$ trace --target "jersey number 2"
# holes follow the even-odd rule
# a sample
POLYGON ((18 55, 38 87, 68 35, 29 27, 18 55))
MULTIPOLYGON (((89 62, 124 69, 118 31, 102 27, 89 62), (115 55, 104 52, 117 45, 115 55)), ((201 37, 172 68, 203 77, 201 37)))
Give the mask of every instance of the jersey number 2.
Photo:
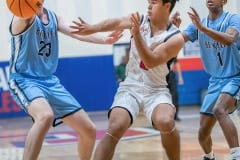
POLYGON ((40 42, 41 47, 38 54, 42 56, 46 55, 44 56, 49 57, 51 53, 51 43, 46 43, 43 41, 40 42))

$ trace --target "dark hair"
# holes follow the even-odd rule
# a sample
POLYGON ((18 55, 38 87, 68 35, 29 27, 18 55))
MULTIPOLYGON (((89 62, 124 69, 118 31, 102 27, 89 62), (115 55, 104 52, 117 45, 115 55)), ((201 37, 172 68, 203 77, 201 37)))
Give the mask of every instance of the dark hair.
POLYGON ((162 0, 163 4, 168 3, 170 2, 171 4, 170 13, 172 11, 175 5, 176 1, 180 1, 178 0, 162 0))

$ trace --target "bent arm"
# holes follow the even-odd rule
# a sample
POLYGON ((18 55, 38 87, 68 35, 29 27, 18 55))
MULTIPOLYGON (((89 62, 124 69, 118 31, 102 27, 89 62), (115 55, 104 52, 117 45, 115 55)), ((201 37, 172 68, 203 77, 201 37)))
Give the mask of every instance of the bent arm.
POLYGON ((179 33, 178 33, 166 41, 166 42, 159 44, 155 47, 151 49, 152 48, 149 48, 143 40, 140 34, 134 35, 135 44, 139 54, 142 60, 147 68, 153 68, 159 65, 166 63, 172 58, 177 56, 177 55, 183 46, 184 44, 184 40, 181 34, 179 33))
POLYGON ((203 32, 216 41, 217 41, 225 45, 231 45, 235 42, 236 42, 238 38, 238 34, 239 34, 237 30, 233 28, 229 27, 230 28, 227 28, 226 32, 220 32, 203 26, 201 29, 202 33, 203 32))

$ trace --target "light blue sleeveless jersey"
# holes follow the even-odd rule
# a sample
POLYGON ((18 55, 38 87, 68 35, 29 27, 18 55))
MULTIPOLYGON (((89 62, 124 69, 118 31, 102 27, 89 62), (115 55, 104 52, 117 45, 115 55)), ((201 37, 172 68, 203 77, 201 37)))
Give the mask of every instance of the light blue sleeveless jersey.
MULTIPOLYGON (((191 41, 194 41, 198 39, 200 44, 200 52, 203 64, 206 71, 208 73, 212 76, 218 78, 230 77, 236 75, 240 72, 240 56, 239 52, 240 46, 240 41, 236 42, 233 44, 229 46, 224 45, 218 42, 217 42, 204 33, 197 30, 197 28, 192 24, 190 24, 187 28, 187 29, 183 31, 188 37, 191 41)), ((202 25, 207 26, 207 27, 217 31, 223 32, 227 31, 225 30, 230 27, 236 29, 239 33, 240 35, 240 18, 239 16, 235 14, 231 14, 227 12, 223 12, 221 16, 215 20, 212 21, 207 18, 202 19, 202 25)), ((240 39, 240 36, 237 38, 240 39)))
POLYGON ((56 70, 58 62, 58 47, 57 24, 57 20, 54 12, 48 10, 49 24, 43 24, 37 15, 35 19, 32 24, 28 29, 22 33, 18 35, 12 36, 11 40, 12 46, 11 50, 12 54, 10 62, 10 77, 15 75, 15 73, 20 74, 25 76, 36 77, 46 77, 52 75, 56 70))

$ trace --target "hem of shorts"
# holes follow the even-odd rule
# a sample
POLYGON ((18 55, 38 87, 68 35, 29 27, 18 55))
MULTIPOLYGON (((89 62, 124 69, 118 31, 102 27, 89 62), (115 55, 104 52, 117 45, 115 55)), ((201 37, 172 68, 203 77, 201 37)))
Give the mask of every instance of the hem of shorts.
POLYGON ((201 112, 200 113, 200 114, 212 116, 214 116, 214 114, 213 113, 201 112))
POLYGON ((70 115, 71 115, 76 112, 84 108, 79 108, 61 117, 55 118, 53 122, 52 126, 55 127, 63 123, 63 121, 61 121, 57 123, 56 122, 57 120, 62 119, 70 115))
POLYGON ((129 111, 129 110, 126 109, 126 108, 119 106, 114 106, 116 107, 112 107, 108 112, 108 119, 110 116, 111 111, 115 108, 121 108, 125 110, 129 113, 131 121, 131 125, 133 122, 133 117, 129 111))

